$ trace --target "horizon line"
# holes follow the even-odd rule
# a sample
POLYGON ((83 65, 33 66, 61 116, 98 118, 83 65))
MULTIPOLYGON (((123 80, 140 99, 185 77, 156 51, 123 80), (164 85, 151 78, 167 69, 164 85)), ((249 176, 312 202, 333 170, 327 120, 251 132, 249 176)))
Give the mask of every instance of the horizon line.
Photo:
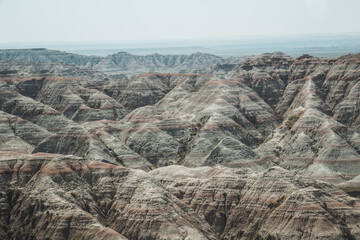
POLYGON ((348 32, 326 33, 307 33, 285 34, 280 34, 248 35, 226 36, 213 36, 205 37, 187 38, 153 39, 143 39, 121 40, 70 40, 48 41, 22 41, 4 42, 0 42, 0 45, 15 44, 15 45, 22 44, 105 44, 110 44, 131 43, 135 44, 144 43, 161 43, 166 42, 170 43, 183 42, 209 41, 230 40, 250 40, 255 39, 259 40, 264 39, 274 39, 284 37, 292 38, 293 37, 319 37, 342 36, 360 36, 360 31, 358 32, 348 32))

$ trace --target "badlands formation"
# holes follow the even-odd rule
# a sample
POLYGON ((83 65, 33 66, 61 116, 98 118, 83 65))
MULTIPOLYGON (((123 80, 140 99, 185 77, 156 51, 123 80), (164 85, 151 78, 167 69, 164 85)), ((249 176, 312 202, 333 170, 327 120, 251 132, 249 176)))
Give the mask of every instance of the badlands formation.
POLYGON ((320 58, 304 55, 294 59, 280 52, 249 57, 224 59, 210 54, 136 56, 123 52, 105 57, 85 56, 43 49, 0 50, 0 239, 260 239, 342 239, 347 240, 360 239, 360 88, 360 54, 343 56, 338 58, 320 58))

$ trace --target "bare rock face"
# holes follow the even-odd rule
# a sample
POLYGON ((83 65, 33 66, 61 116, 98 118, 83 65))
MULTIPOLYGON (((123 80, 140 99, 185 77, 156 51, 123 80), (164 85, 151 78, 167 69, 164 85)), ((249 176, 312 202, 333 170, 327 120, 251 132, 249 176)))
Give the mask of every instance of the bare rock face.
POLYGON ((19 64, 3 63, 1 107, 3 111, 29 121, 53 134, 33 148, 37 151, 65 154, 71 154, 96 160, 112 162, 131 167, 144 165, 143 170, 176 163, 191 166, 213 165, 219 163, 228 165, 250 167, 257 171, 276 164, 299 173, 336 183, 347 181, 358 175, 359 167, 358 123, 359 115, 354 103, 358 102, 358 56, 349 56, 337 59, 322 59, 306 56, 294 59, 280 53, 273 53, 250 58, 238 64, 237 69, 223 68, 219 65, 207 74, 144 74, 128 78, 124 75, 104 76, 102 81, 94 81, 94 76, 101 75, 89 70, 80 78, 80 68, 50 64, 25 64, 26 68, 20 71, 19 64), (228 73, 225 79, 214 73, 217 68, 228 73))
POLYGON ((216 69, 206 74, 144 74, 128 78, 124 75, 104 76, 102 81, 96 81, 94 77, 102 75, 88 69, 83 78, 79 78, 81 68, 66 65, 45 63, 35 64, 26 63, 24 69, 19 69, 20 63, 3 63, 1 110, 40 126, 53 134, 34 146, 34 152, 46 152, 75 155, 101 161, 105 161, 131 167, 137 166, 148 170, 154 167, 178 164, 192 167, 219 164, 248 167, 259 170, 276 165, 316 178, 337 183, 345 182, 358 175, 359 168, 358 119, 357 103, 359 62, 357 55, 334 59, 322 59, 306 56, 294 59, 280 53, 274 53, 249 58, 238 64, 237 70, 218 67, 221 71, 227 71, 228 75, 214 73, 216 69))
POLYGON ((37 50, 0 50, 0 82, 0 201, 1 213, 0 238, 7 239, 127 239, 360 239, 358 199, 360 186, 360 132, 359 99, 360 59, 358 54, 337 58, 318 58, 306 55, 295 59, 281 53, 266 54, 239 59, 223 59, 202 54, 186 56, 168 56, 154 55, 142 57, 121 53, 104 58, 87 57, 39 49, 37 50), (131 76, 120 74, 106 75, 94 68, 109 73, 120 69, 132 71, 131 76), (149 73, 133 75, 137 66, 140 72, 160 70, 167 73, 149 73), (189 74, 189 69, 204 68, 189 74), (173 71, 187 71, 187 73, 168 73, 173 71))
POLYGON ((1 184, 0 197, 2 239, 145 239, 216 239, 216 235, 212 231, 208 223, 197 215, 193 210, 171 194, 155 180, 143 171, 128 169, 111 164, 90 161, 75 157, 46 154, 18 155, 6 156, 2 155, 0 162, 0 180, 1 184))
POLYGON ((205 167, 191 169, 180 166, 172 166, 154 170, 149 173, 166 186, 169 191, 190 206, 210 224, 221 239, 358 239, 360 235, 360 228, 356 220, 360 218, 360 206, 359 201, 351 197, 332 185, 323 182, 313 181, 303 177, 294 176, 291 172, 278 167, 274 167, 259 173, 243 170, 233 169, 217 166, 213 168, 205 167))
POLYGON ((78 157, 53 154, 26 154, 1 152, 0 165, 0 220, 1 224, 0 235, 4 239, 132 239, 249 239, 253 238, 266 239, 357 239, 360 235, 360 228, 357 221, 360 216, 360 202, 331 184, 325 183, 294 175, 291 171, 276 167, 256 173, 249 169, 239 169, 220 166, 212 167, 190 168, 176 165, 157 169, 147 173, 141 170, 129 169, 112 164, 86 160, 78 157))
POLYGON ((359 175, 354 178, 346 182, 339 184, 338 183, 338 187, 345 191, 346 192, 351 196, 359 198, 360 194, 360 175, 359 175))
MULTIPOLYGON (((284 58, 280 61, 286 62, 279 66, 266 65, 265 72, 273 79, 280 74, 274 72, 281 72, 282 77, 277 79, 287 79, 287 85, 283 89, 283 94, 277 101, 275 108, 276 114, 282 114, 282 122, 255 152, 262 156, 274 154, 279 157, 280 165, 289 169, 296 169, 303 174, 335 183, 344 182, 358 175, 360 154, 356 139, 358 135, 356 122, 359 116, 356 109, 357 99, 356 91, 359 80, 357 70, 360 62, 358 57, 354 56, 336 59, 320 59, 309 56, 304 56, 297 59, 284 58), (289 66, 284 71, 284 65, 289 66), (351 114, 346 113, 348 108, 351 114)), ((258 80, 255 75, 249 79, 250 83, 258 80)), ((258 67, 258 62, 250 62, 253 68, 258 67)), ((263 56, 265 62, 268 58, 273 59, 274 57, 263 56)), ((244 70, 240 70, 237 74, 243 74, 244 70)))
POLYGON ((46 138, 51 135, 51 133, 35 124, 32 123, 13 115, 0 111, 0 151, 9 151, 23 153, 31 153, 35 147, 42 141, 46 138))

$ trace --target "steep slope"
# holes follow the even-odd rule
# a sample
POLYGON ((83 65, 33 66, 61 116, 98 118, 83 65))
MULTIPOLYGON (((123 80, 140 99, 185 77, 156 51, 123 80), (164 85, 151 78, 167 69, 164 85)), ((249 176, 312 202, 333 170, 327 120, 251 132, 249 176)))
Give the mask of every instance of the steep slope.
POLYGON ((360 227, 357 222, 360 216, 360 205, 358 200, 350 197, 334 186, 321 182, 313 181, 303 177, 296 176, 291 172, 278 167, 274 167, 256 174, 248 170, 231 169, 218 166, 213 168, 205 167, 192 169, 181 166, 172 166, 159 168, 149 173, 166 186, 169 191, 191 207, 209 223, 221 239, 359 239, 360 227))
POLYGON ((2 152, 0 160, 0 236, 5 239, 194 239, 357 239, 360 235, 360 227, 358 223, 360 216, 360 201, 352 198, 333 185, 296 176, 291 172, 278 167, 271 168, 260 173, 218 166, 214 167, 188 168, 181 166, 172 166, 153 170, 148 174, 141 170, 134 170, 110 164, 91 161, 81 158, 51 154, 12 154, 2 152))
POLYGON ((0 220, 1 226, 0 233, 1 239, 184 239, 189 236, 194 239, 217 239, 206 221, 197 216, 191 209, 171 194, 156 181, 143 171, 128 169, 110 164, 89 161, 71 156, 64 156, 47 154, 17 155, 7 156, 2 153, 0 164, 0 205, 1 211, 0 220))
MULTIPOLYGON (((220 164, 236 167, 248 167, 257 170, 276 165, 313 177, 336 183, 347 181, 358 175, 360 154, 358 120, 359 57, 350 55, 337 59, 320 59, 305 55, 295 59, 280 53, 274 53, 248 59, 235 70, 231 69, 228 73, 235 73, 232 77, 224 79, 215 74, 186 74, 152 73, 129 77, 118 75, 104 77, 102 81, 94 81, 93 76, 100 76, 95 71, 84 74, 84 78, 78 78, 81 69, 59 64, 52 66, 49 73, 49 64, 27 64, 25 69, 2 73, 2 110, 45 128, 53 134, 34 147, 35 153, 40 151, 81 156, 100 161, 106 161, 145 169, 177 163, 187 166, 198 166, 220 164), (53 122, 46 121, 51 116, 53 122), (65 71, 67 77, 62 77, 65 71)), ((18 63, 11 66, 22 66, 18 63)))
MULTIPOLYGON (((360 239, 360 203, 332 184, 337 185, 352 196, 359 197, 360 148, 359 107, 360 55, 349 55, 337 59, 327 58, 320 59, 306 55, 293 59, 279 52, 245 59, 243 63, 221 63, 194 73, 148 73, 129 77, 121 74, 109 76, 89 68, 61 63, 32 63, 28 61, 0 61, 0 177, 0 239, 78 239, 350 239, 360 239)), ((164 69, 170 66, 178 70, 188 62, 192 65, 204 66, 212 62, 198 56, 184 58, 174 57, 174 63, 167 63, 167 57, 157 55, 137 59, 121 53, 108 58, 116 65, 132 68, 138 65, 164 69)), ((37 50, 40 57, 46 50, 37 50)))
POLYGON ((37 125, 32 123, 13 115, 0 111, 0 151, 10 151, 20 153, 31 153, 38 144, 52 134, 45 129, 37 125))
POLYGON ((273 107, 277 116, 282 122, 255 152, 261 156, 274 155, 279 156, 279 163, 286 168, 293 169, 307 175, 333 182, 342 182, 358 175, 359 170, 360 154, 357 139, 359 129, 356 121, 359 117, 357 89, 359 82, 359 73, 360 59, 359 55, 352 55, 336 59, 320 59, 305 55, 295 59, 265 54, 258 58, 248 61, 237 70, 235 76, 245 79, 247 84, 252 88, 267 102, 273 107))
MULTIPOLYGON (((177 83, 175 87, 161 100, 154 105, 136 109, 119 122, 108 122, 104 121, 88 123, 89 128, 104 128, 108 133, 120 138, 132 149, 148 159, 153 164, 161 166, 177 162, 191 166, 210 165, 216 163, 212 160, 216 151, 211 154, 213 149, 222 147, 235 148, 231 155, 234 160, 242 154, 245 156, 252 155, 254 161, 243 157, 239 158, 240 162, 229 162, 229 164, 254 164, 261 161, 244 143, 253 147, 263 140, 262 134, 267 134, 267 126, 276 124, 270 107, 250 89, 239 81, 224 81, 208 75, 187 74, 153 74, 146 77, 164 82, 170 81, 170 85, 177 83), (222 146, 217 145, 222 141, 222 146), (224 140, 226 137, 229 141, 224 140), (242 149, 243 153, 238 150, 242 149)), ((218 155, 229 154, 221 151, 217 153, 216 159, 221 159, 218 155)))
POLYGON ((1 92, 0 99, 0 109, 4 111, 4 131, 2 140, 3 148, 10 150, 16 147, 20 152, 27 151, 72 154, 88 157, 95 160, 111 162, 116 164, 149 170, 153 167, 143 158, 119 141, 114 141, 111 136, 102 136, 101 130, 89 131, 80 124, 84 122, 104 119, 115 120, 121 118, 128 112, 119 102, 100 91, 84 86, 94 81, 93 79, 65 78, 58 76, 54 73, 50 75, 46 73, 38 74, 38 68, 34 73, 30 71, 23 71, 11 76, 7 74, 0 75, 0 88, 1 92), (20 132, 16 127, 22 125, 24 122, 27 128, 22 127, 20 132), (39 128, 42 132, 38 134, 39 128))

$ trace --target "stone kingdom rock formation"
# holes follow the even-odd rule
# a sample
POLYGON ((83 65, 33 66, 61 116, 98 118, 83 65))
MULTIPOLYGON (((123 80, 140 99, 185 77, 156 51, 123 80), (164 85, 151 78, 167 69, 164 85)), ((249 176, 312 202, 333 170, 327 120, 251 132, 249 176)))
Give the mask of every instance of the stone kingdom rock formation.
POLYGON ((233 58, 225 59, 207 54, 195 54, 187 56, 137 56, 121 53, 102 58, 77 55, 42 49, 30 50, 0 50, 0 168, 0 239, 360 239, 360 109, 360 55, 349 55, 338 58, 318 58, 306 55, 293 59, 282 53, 265 54, 241 59, 233 58), (136 74, 149 71, 167 71, 136 74))

